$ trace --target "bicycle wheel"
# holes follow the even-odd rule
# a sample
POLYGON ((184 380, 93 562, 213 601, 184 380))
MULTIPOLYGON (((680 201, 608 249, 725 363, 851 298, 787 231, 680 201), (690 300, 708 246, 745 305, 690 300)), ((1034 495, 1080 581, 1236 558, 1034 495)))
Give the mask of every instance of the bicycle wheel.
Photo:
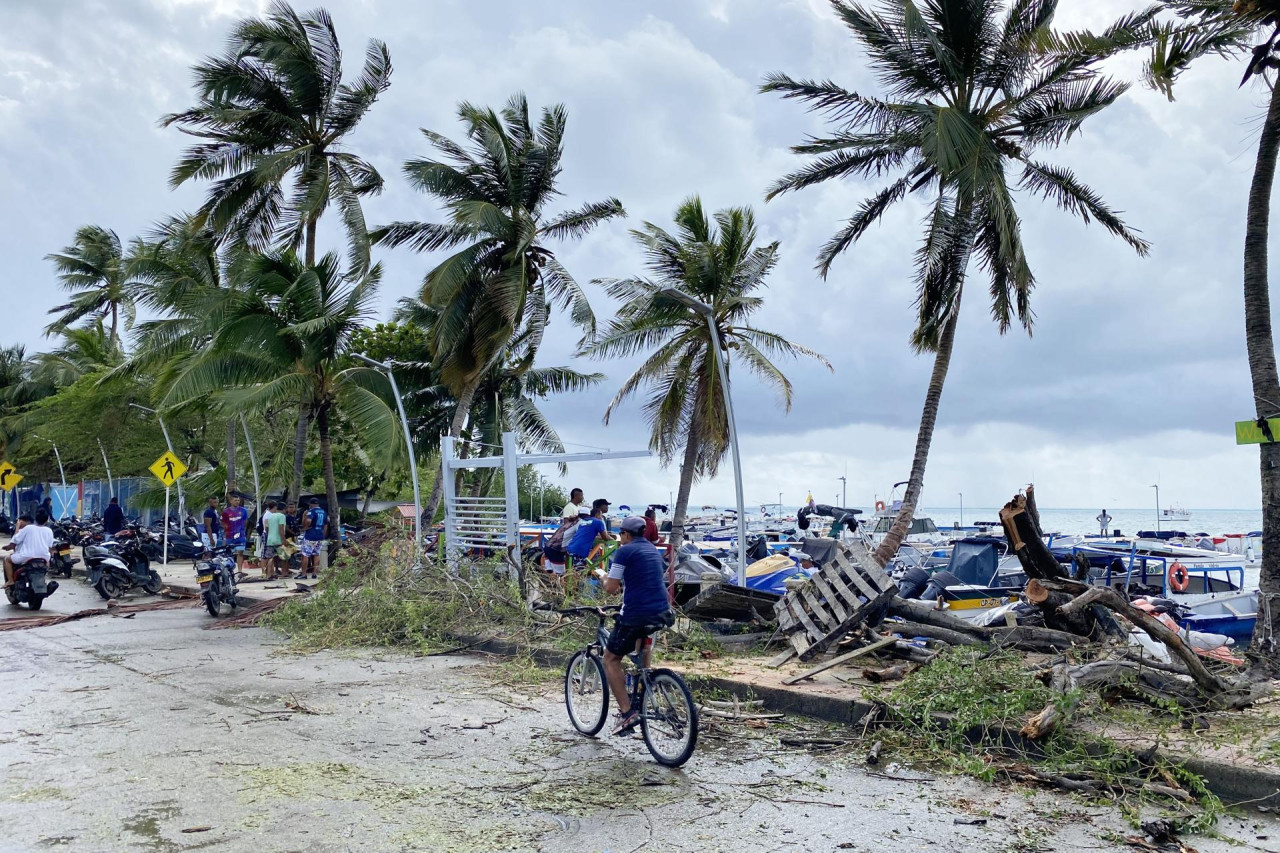
POLYGON ((596 735, 605 725, 609 708, 609 696, 602 660, 597 656, 584 649, 575 654, 570 660, 565 673, 565 700, 571 724, 580 733, 590 736, 596 735))
POLYGON ((691 692, 682 678, 672 670, 658 669, 650 672, 648 689, 644 693, 642 702, 641 725, 644 740, 650 752, 659 763, 669 767, 679 767, 689 760, 696 748, 698 729, 698 716, 691 692))

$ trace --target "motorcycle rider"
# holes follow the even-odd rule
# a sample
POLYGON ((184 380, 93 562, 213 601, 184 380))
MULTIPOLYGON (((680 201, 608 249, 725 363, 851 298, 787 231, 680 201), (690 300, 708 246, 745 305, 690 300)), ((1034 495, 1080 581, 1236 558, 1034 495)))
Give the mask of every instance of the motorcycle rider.
POLYGON ((4 579, 6 588, 13 587, 16 568, 33 559, 50 561, 54 538, 53 532, 47 527, 48 515, 43 509, 37 509, 34 520, 29 514, 23 514, 18 521, 18 528, 12 540, 3 548, 14 552, 4 558, 4 579))

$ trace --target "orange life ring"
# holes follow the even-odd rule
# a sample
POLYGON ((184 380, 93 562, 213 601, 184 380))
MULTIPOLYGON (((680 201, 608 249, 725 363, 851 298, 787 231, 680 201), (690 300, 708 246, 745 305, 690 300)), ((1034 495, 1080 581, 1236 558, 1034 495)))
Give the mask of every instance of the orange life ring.
POLYGON ((1175 592, 1184 592, 1189 588, 1190 582, 1189 573, 1186 567, 1181 563, 1176 561, 1169 567, 1168 574, 1168 584, 1175 592))
POLYGON ((881 512, 886 509, 886 505, 884 501, 876 501, 875 506, 875 512, 881 512))

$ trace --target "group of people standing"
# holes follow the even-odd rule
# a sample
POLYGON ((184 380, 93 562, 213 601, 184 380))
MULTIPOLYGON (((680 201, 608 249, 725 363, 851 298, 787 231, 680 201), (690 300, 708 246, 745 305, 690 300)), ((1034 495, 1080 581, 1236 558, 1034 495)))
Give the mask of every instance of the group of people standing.
MULTIPOLYGON (((585 506, 584 492, 579 488, 573 488, 570 494, 570 499, 563 509, 559 526, 543 547, 544 570, 563 576, 571 561, 585 562, 598 542, 615 541, 615 536, 610 532, 607 517, 611 504, 608 499, 600 498, 593 501, 589 510, 585 506)), ((657 527, 655 511, 651 508, 646 510, 643 520, 644 528, 642 538, 656 545, 662 541, 657 527)))
MULTIPOLYGON (((312 498, 304 512, 294 503, 268 501, 257 525, 260 547, 259 554, 264 579, 317 577, 321 568, 327 568, 327 544, 331 527, 328 515, 317 498, 312 498), (298 575, 291 574, 288 563, 295 552, 302 556, 298 575)), ((232 494, 229 499, 229 505, 220 511, 218 498, 211 496, 203 514, 201 536, 204 547, 208 550, 221 546, 229 547, 235 555, 237 570, 241 570, 248 545, 248 527, 250 515, 239 495, 232 494)))

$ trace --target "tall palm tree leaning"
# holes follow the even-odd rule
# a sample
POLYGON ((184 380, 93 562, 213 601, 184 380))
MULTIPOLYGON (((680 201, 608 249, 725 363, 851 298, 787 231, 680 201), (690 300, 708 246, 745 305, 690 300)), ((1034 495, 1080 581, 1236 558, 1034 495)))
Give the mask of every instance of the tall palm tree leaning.
POLYGON ((73 243, 59 252, 45 257, 55 265, 62 287, 71 292, 69 302, 50 309, 49 313, 59 316, 46 330, 46 334, 55 334, 63 331, 85 318, 109 320, 109 336, 114 347, 120 347, 120 320, 123 313, 125 330, 131 328, 136 318, 135 297, 137 283, 130 277, 128 260, 125 256, 120 238, 114 231, 98 226, 85 226, 77 230, 73 243))
POLYGON ((701 476, 714 476, 730 444, 715 349, 705 317, 662 291, 674 287, 712 307, 716 329, 728 355, 777 390, 788 412, 792 401, 792 384, 766 354, 811 357, 832 368, 823 356, 773 333, 748 325, 748 318, 764 305, 760 292, 778 260, 778 242, 756 247, 757 232, 753 212, 747 207, 718 211, 710 222, 697 195, 681 203, 675 213, 675 235, 649 222, 631 233, 644 250, 649 276, 597 281, 621 304, 612 323, 583 348, 583 353, 599 359, 647 354, 646 360, 620 388, 603 416, 606 423, 621 404, 647 385, 653 391, 642 408, 651 430, 650 446, 666 465, 683 453, 679 490, 672 520, 671 543, 676 549, 682 544, 691 484, 701 476))
POLYGON ((256 255, 248 258, 242 271, 247 286, 233 294, 227 317, 200 355, 186 362, 161 404, 167 408, 210 396, 227 411, 259 410, 301 399, 315 415, 330 515, 336 530, 341 521, 333 462, 331 435, 332 419, 338 410, 353 424, 365 450, 382 461, 400 455, 404 444, 389 402, 390 389, 383 373, 364 366, 342 367, 352 333, 374 314, 382 267, 376 265, 358 276, 342 273, 336 254, 328 253, 314 266, 308 266, 290 250, 277 255, 256 255))
MULTIPOLYGON (((358 276, 370 267, 370 249, 360 198, 381 192, 384 180, 372 165, 343 148, 342 143, 389 85, 392 67, 388 49, 380 40, 369 40, 362 72, 351 83, 342 83, 342 52, 332 20, 323 8, 300 17, 287 3, 276 0, 264 18, 246 18, 234 26, 226 52, 194 66, 198 103, 194 108, 162 118, 162 126, 176 125, 184 132, 205 141, 190 147, 171 172, 170 183, 175 187, 194 179, 214 181, 199 215, 220 238, 260 249, 272 246, 304 250, 304 263, 315 266, 317 224, 331 203, 337 204, 349 240, 349 267, 358 276)), ((300 406, 289 495, 300 491, 308 424, 314 413, 300 406)))
MULTIPOLYGON (((1280 4, 1274 0, 1165 0, 1161 6, 1175 16, 1157 24, 1146 80, 1173 100, 1173 82, 1191 63, 1203 56, 1249 56, 1241 85, 1275 67, 1280 49, 1280 4)), ((1247 208, 1244 243, 1243 285, 1245 314, 1245 339, 1257 419, 1280 417, 1280 382, 1271 323, 1268 271, 1269 212, 1280 144, 1280 85, 1268 80, 1268 107, 1262 124, 1247 208)), ((1262 675, 1280 676, 1280 644, 1276 638, 1280 627, 1280 445, 1273 443, 1260 444, 1260 472, 1263 518, 1263 547, 1259 589, 1266 606, 1260 607, 1251 648, 1262 675)))
MULTIPOLYGON (((148 376, 152 381, 153 405, 167 394, 169 386, 187 362, 198 357, 215 335, 231 304, 233 277, 228 272, 235 261, 245 256, 234 247, 220 248, 218 238, 199 216, 172 216, 161 222, 148 238, 134 240, 130 250, 130 271, 138 283, 137 302, 159 316, 138 326, 134 350, 116 372, 148 376)), ((231 414, 226 423, 226 450, 224 471, 227 492, 237 491, 236 458, 237 413, 231 414)))
MULTIPOLYGON (((421 131, 441 157, 409 160, 403 170, 414 187, 442 200, 449 217, 446 223, 397 222, 374 231, 375 243, 391 246, 407 245, 419 252, 457 250, 426 275, 419 298, 441 312, 428 337, 433 355, 440 367, 441 379, 457 400, 449 435, 460 438, 477 387, 520 328, 525 334, 523 370, 532 367, 553 305, 568 310, 571 321, 588 335, 595 331, 595 319, 584 292, 552 251, 547 241, 582 237, 603 221, 625 215, 621 202, 613 197, 552 216, 546 208, 559 194, 556 184, 561 168, 567 112, 562 104, 543 109, 538 125, 531 124, 526 97, 517 93, 500 113, 463 102, 457 110, 470 144, 466 147, 427 129, 421 131)), ((443 478, 437 477, 423 517, 433 520, 442 498, 443 478)))
POLYGON ((911 342, 917 352, 934 352, 934 364, 920 421, 914 457, 901 509, 875 557, 884 563, 897 551, 911 524, 922 489, 927 458, 954 343, 966 273, 974 259, 988 277, 992 314, 1002 333, 1017 319, 1030 333, 1033 318, 1029 297, 1035 281, 1024 251, 1008 169, 1020 170, 1016 188, 1050 199, 1087 222, 1093 219, 1145 256, 1148 246, 1098 196, 1069 170, 1036 159, 1036 150, 1063 145, 1085 120, 1113 103, 1128 87, 1098 72, 1102 59, 1140 43, 1154 12, 1138 13, 1119 20, 1101 34, 1060 33, 1050 28, 1058 0, 1017 0, 1005 12, 998 1, 939 0, 918 6, 914 0, 882 0, 874 11, 860 4, 831 0, 834 11, 865 49, 885 91, 882 97, 863 96, 828 81, 795 80, 780 73, 769 76, 761 90, 804 102, 834 122, 832 134, 792 147, 796 153, 816 156, 810 165, 777 181, 768 198, 830 180, 900 173, 894 181, 866 201, 820 251, 817 268, 825 279, 837 257, 859 239, 892 205, 914 192, 931 200, 923 241, 915 256, 918 318, 911 342))

